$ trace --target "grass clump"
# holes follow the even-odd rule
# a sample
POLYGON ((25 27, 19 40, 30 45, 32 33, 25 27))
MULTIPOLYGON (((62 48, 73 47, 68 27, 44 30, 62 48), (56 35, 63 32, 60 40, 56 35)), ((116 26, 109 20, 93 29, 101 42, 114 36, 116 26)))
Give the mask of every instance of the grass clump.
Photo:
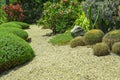
POLYGON ((21 64, 25 63, 31 60, 32 60, 35 55, 34 56, 34 52, 30 45, 24 40, 17 36, 11 33, 1 32, 0 33, 0 73, 4 71, 14 67, 21 64))
POLYGON ((82 36, 77 36, 79 37, 75 37, 75 38, 71 40, 70 44, 71 48, 73 48, 79 46, 84 46, 85 44, 85 43, 82 36))
POLYGON ((0 32, 9 32, 14 34, 20 37, 25 40, 28 38, 28 33, 27 32, 23 30, 18 28, 8 27, 4 28, 6 27, 0 27, 0 32))
POLYGON ((0 27, 11 27, 18 28, 22 29, 22 26, 19 25, 14 23, 11 23, 7 22, 9 23, 4 23, 0 25, 0 27))
POLYGON ((11 23, 16 24, 22 26, 22 29, 27 29, 31 26, 28 24, 23 22, 19 22, 14 21, 10 22, 7 23, 11 23))
POLYGON ((62 34, 58 34, 56 35, 51 39, 48 41, 54 45, 64 45, 69 44, 69 42, 73 39, 69 30, 68 32, 66 32, 62 34))
POLYGON ((120 55, 120 42, 117 42, 113 44, 112 48, 112 52, 118 55, 120 55))
POLYGON ((103 38, 103 42, 105 42, 109 47, 111 49, 113 44, 116 42, 119 42, 120 40, 120 30, 115 30, 108 32, 103 38))
POLYGON ((102 37, 104 36, 104 32, 98 29, 95 29, 91 30, 86 33, 85 34, 84 36, 85 44, 89 45, 93 45, 94 44, 102 41, 102 37))
POLYGON ((93 51, 95 56, 102 56, 109 55, 109 49, 107 45, 108 44, 102 43, 97 43, 97 44, 93 46, 93 51))

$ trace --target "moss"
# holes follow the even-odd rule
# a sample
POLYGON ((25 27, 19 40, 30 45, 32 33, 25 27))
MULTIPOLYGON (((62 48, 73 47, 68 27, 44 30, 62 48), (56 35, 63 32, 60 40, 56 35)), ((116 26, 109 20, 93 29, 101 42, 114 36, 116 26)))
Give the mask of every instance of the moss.
POLYGON ((12 33, 0 32, 0 73, 6 70, 8 70, 8 69, 16 66, 27 62, 28 61, 32 60, 35 55, 34 56, 34 52, 33 50, 28 43, 24 41, 24 40, 13 34, 12 33))
POLYGON ((28 37, 28 33, 27 32, 23 30, 18 28, 8 27, 4 28, 6 27, 0 27, 0 32, 9 32, 14 34, 26 40, 28 37))
POLYGON ((85 44, 89 45, 93 45, 94 44, 102 41, 102 37, 104 36, 104 32, 98 29, 95 29, 91 30, 86 33, 85 34, 84 36, 85 44))
POLYGON ((15 21, 11 22, 7 22, 10 23, 16 24, 22 26, 22 29, 27 29, 31 26, 29 24, 22 22, 18 22, 15 21))
POLYGON ((117 42, 113 44, 112 48, 112 52, 118 55, 120 55, 120 42, 117 42))
POLYGON ((21 28, 22 30, 22 26, 19 25, 14 23, 11 23, 7 22, 9 23, 4 23, 0 25, 0 27, 8 27, 21 28))
POLYGON ((109 55, 109 49, 107 45, 108 44, 102 43, 97 43, 97 44, 93 46, 93 51, 95 56, 102 56, 109 55))
POLYGON ((84 46, 85 44, 84 39, 83 41, 83 37, 79 36, 71 40, 70 45, 72 48, 79 46, 84 46))
POLYGON ((116 42, 119 42, 120 40, 120 30, 115 30, 108 32, 103 38, 103 42, 105 42, 109 47, 111 49, 113 44, 116 42))

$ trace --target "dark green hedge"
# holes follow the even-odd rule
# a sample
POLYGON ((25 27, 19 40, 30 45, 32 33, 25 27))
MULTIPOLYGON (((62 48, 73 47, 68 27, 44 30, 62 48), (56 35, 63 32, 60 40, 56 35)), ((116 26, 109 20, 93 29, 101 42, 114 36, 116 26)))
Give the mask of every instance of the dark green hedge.
POLYGON ((3 33, 0 32, 0 73, 4 71, 14 67, 18 65, 22 64, 33 59, 34 55, 35 57, 33 49, 31 48, 29 44, 19 37, 11 33, 7 33, 3 32, 5 33, 1 32, 3 33))
POLYGON ((14 25, 14 23, 18 25, 22 26, 22 29, 27 29, 31 26, 28 24, 23 22, 19 22, 14 21, 10 22, 7 23, 13 23, 14 25))
POLYGON ((28 33, 27 32, 23 30, 18 28, 8 27, 4 28, 6 27, 0 27, 0 32, 9 32, 14 34, 26 40, 28 37, 28 33))
POLYGON ((19 25, 14 23, 11 23, 7 22, 9 23, 4 23, 0 25, 0 27, 10 27, 21 28, 22 30, 22 26, 19 25))

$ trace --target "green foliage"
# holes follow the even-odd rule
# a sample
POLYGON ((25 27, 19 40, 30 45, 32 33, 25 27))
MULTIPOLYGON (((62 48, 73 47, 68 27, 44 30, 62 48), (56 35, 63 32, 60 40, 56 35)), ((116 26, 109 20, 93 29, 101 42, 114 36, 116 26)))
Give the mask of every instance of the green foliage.
POLYGON ((72 39, 72 37, 70 31, 68 31, 62 34, 58 34, 56 35, 51 39, 48 41, 55 45, 65 45, 69 43, 72 39))
POLYGON ((120 24, 120 16, 117 14, 119 14, 118 11, 118 7, 120 3, 120 1, 118 0, 96 0, 90 1, 92 0, 86 0, 83 4, 83 10, 84 10, 87 17, 88 17, 90 21, 91 29, 100 29, 105 32, 107 32, 113 29, 114 28, 118 29, 120 25, 119 22, 120 24))
POLYGON ((112 48, 112 52, 116 54, 120 55, 120 42, 117 42, 113 44, 112 48))
POLYGON ((0 24, 7 22, 7 15, 1 8, 0 11, 0 24))
POLYGON ((9 32, 14 34, 20 37, 25 40, 28 38, 28 33, 27 32, 23 30, 18 28, 8 27, 4 28, 6 27, 0 27, 0 32, 9 32))
POLYGON ((87 32, 89 29, 90 31, 90 23, 86 16, 85 17, 85 13, 83 11, 81 15, 80 13, 79 16, 75 21, 75 25, 78 25, 87 32))
POLYGON ((107 45, 108 44, 102 43, 97 43, 97 44, 93 46, 93 51, 95 56, 102 56, 109 55, 110 54, 109 49, 107 45))
POLYGON ((23 27, 21 28, 23 29, 27 29, 31 26, 28 24, 23 22, 19 22, 14 21, 10 22, 7 23, 10 23, 17 24, 23 27))
POLYGON ((93 29, 85 33, 84 38, 85 42, 87 45, 91 45, 96 43, 101 42, 104 35, 104 32, 98 29, 93 29))
POLYGON ((105 35, 103 38, 103 42, 105 42, 110 48, 110 50, 112 46, 115 42, 119 42, 120 40, 120 30, 115 30, 111 31, 106 34, 105 35))
POLYGON ((80 3, 79 3, 76 1, 62 0, 62 1, 57 3, 47 2, 44 4, 44 9, 42 18, 38 21, 38 25, 41 25, 42 24, 53 31, 54 34, 58 33, 62 33, 64 32, 73 25, 75 20, 76 20, 78 16, 78 12, 81 12, 81 7, 80 3))
POLYGON ((75 37, 75 38, 71 40, 70 44, 71 48, 73 48, 79 46, 84 46, 85 44, 83 37, 79 36, 77 37, 75 37))
POLYGON ((16 66, 27 62, 33 59, 34 55, 35 57, 33 49, 31 48, 29 44, 22 39, 15 35, 11 33, 6 33, 0 32, 0 73, 6 70, 8 70, 8 69, 16 66))
POLYGON ((0 25, 0 27, 11 27, 18 28, 22 29, 22 26, 19 25, 14 23, 11 23, 7 22, 9 23, 4 23, 0 25))

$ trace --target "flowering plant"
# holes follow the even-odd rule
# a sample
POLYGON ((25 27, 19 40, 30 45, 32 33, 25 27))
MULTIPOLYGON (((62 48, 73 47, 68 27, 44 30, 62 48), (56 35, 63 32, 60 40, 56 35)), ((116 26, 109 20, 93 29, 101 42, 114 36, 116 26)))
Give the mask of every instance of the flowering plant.
POLYGON ((8 20, 11 21, 22 21, 24 18, 23 10, 20 5, 21 4, 15 3, 12 4, 3 6, 2 9, 5 11, 8 16, 8 20))

